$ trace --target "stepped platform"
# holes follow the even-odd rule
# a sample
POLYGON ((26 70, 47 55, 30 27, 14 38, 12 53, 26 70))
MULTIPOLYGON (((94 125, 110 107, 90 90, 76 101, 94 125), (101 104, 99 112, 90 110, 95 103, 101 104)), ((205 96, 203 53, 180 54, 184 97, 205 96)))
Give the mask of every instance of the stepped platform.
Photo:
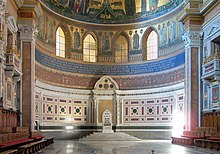
POLYGON ((95 132, 91 134, 84 137, 79 140, 82 141, 139 141, 142 140, 138 138, 131 135, 127 134, 123 132, 106 133, 99 132, 95 132))

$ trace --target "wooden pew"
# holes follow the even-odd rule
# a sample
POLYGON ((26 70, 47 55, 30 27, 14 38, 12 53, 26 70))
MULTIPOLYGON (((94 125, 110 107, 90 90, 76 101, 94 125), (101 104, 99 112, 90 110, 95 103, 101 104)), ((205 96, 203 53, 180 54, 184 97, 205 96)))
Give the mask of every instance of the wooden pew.
POLYGON ((35 140, 36 141, 41 140, 45 137, 43 136, 41 131, 33 131, 35 132, 31 132, 30 137, 31 138, 35 140))
POLYGON ((46 141, 46 146, 47 146, 54 143, 54 137, 49 137, 51 138, 47 138, 46 141))
POLYGON ((0 153, 3 154, 18 154, 18 150, 16 149, 12 150, 8 150, 0 153))
POLYGON ((195 141, 195 145, 198 147, 207 148, 219 150, 220 148, 220 139, 219 141, 217 140, 201 139, 196 139, 195 141))
POLYGON ((172 141, 170 142, 173 144, 188 145, 193 145, 194 144, 194 140, 192 138, 182 137, 171 137, 172 141))
POLYGON ((22 146, 18 147, 18 152, 19 154, 23 154, 34 153, 39 151, 44 148, 45 148, 46 144, 46 140, 41 140, 39 141, 33 142, 22 146))
POLYGON ((29 128, 27 127, 5 127, 0 129, 1 132, 0 137, 0 152, 7 151, 5 150, 13 149, 17 148, 17 147, 31 142, 35 140, 30 138, 29 139, 30 134, 29 132, 29 128))

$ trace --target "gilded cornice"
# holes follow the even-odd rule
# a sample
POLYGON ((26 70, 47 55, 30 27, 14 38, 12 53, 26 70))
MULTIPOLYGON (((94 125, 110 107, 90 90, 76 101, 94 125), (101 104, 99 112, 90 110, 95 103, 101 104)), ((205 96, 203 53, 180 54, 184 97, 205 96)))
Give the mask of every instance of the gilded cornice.
POLYGON ((200 14, 201 13, 205 16, 211 9, 220 3, 220 1, 218 0, 209 0, 204 3, 203 4, 200 10, 200 14))
POLYGON ((183 22, 185 24, 185 28, 186 28, 192 24, 193 25, 201 25, 203 21, 203 17, 201 13, 200 14, 200 9, 202 1, 203 0, 189 0, 185 2, 185 5, 183 11, 179 14, 177 18, 178 18, 178 21, 183 22))
POLYGON ((18 12, 18 16, 21 18, 35 18, 42 15, 42 11, 43 12, 40 4, 38 0, 30 1, 29 0, 25 0, 23 4, 19 9, 18 12))

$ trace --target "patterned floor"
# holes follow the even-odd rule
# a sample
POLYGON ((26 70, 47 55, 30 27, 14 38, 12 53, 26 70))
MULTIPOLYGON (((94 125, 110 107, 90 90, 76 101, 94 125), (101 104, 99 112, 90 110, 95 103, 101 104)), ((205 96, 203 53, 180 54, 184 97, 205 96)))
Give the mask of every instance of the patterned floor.
POLYGON ((170 143, 172 142, 165 140, 154 140, 132 141, 123 141, 99 142, 90 141, 84 142, 68 140, 55 140, 55 143, 42 150, 39 154, 220 154, 220 151, 200 148, 190 146, 186 147, 187 146, 174 145, 170 143))

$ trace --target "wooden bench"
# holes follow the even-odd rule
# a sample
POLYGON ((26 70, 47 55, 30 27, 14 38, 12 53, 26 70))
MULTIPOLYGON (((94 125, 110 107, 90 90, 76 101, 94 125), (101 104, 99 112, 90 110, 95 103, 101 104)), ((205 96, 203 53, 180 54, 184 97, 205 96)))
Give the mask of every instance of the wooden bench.
POLYGON ((13 150, 8 150, 0 153, 3 154, 17 154, 18 152, 19 151, 15 149, 13 150))
POLYGON ((44 148, 45 148, 46 144, 46 140, 42 140, 38 141, 31 143, 18 147, 18 153, 21 154, 34 153, 39 151, 44 148))
POLYGON ((14 141, 12 141, 0 144, 0 152, 7 150, 11 148, 17 148, 19 146, 29 143, 33 141, 33 139, 27 138, 29 139, 25 139, 14 141))
POLYGON ((192 138, 182 137, 171 137, 172 141, 170 142, 173 144, 188 145, 193 145, 194 144, 194 140, 192 138))
POLYGON ((30 138, 35 139, 33 140, 37 141, 41 140, 45 137, 41 134, 43 133, 39 131, 35 131, 30 133, 30 138))
POLYGON ((220 140, 216 140, 204 139, 196 139, 195 141, 195 145, 198 147, 207 148, 219 150, 220 148, 220 140))
POLYGON ((46 141, 46 146, 47 146, 54 143, 54 137, 49 137, 51 138, 47 138, 46 141))

